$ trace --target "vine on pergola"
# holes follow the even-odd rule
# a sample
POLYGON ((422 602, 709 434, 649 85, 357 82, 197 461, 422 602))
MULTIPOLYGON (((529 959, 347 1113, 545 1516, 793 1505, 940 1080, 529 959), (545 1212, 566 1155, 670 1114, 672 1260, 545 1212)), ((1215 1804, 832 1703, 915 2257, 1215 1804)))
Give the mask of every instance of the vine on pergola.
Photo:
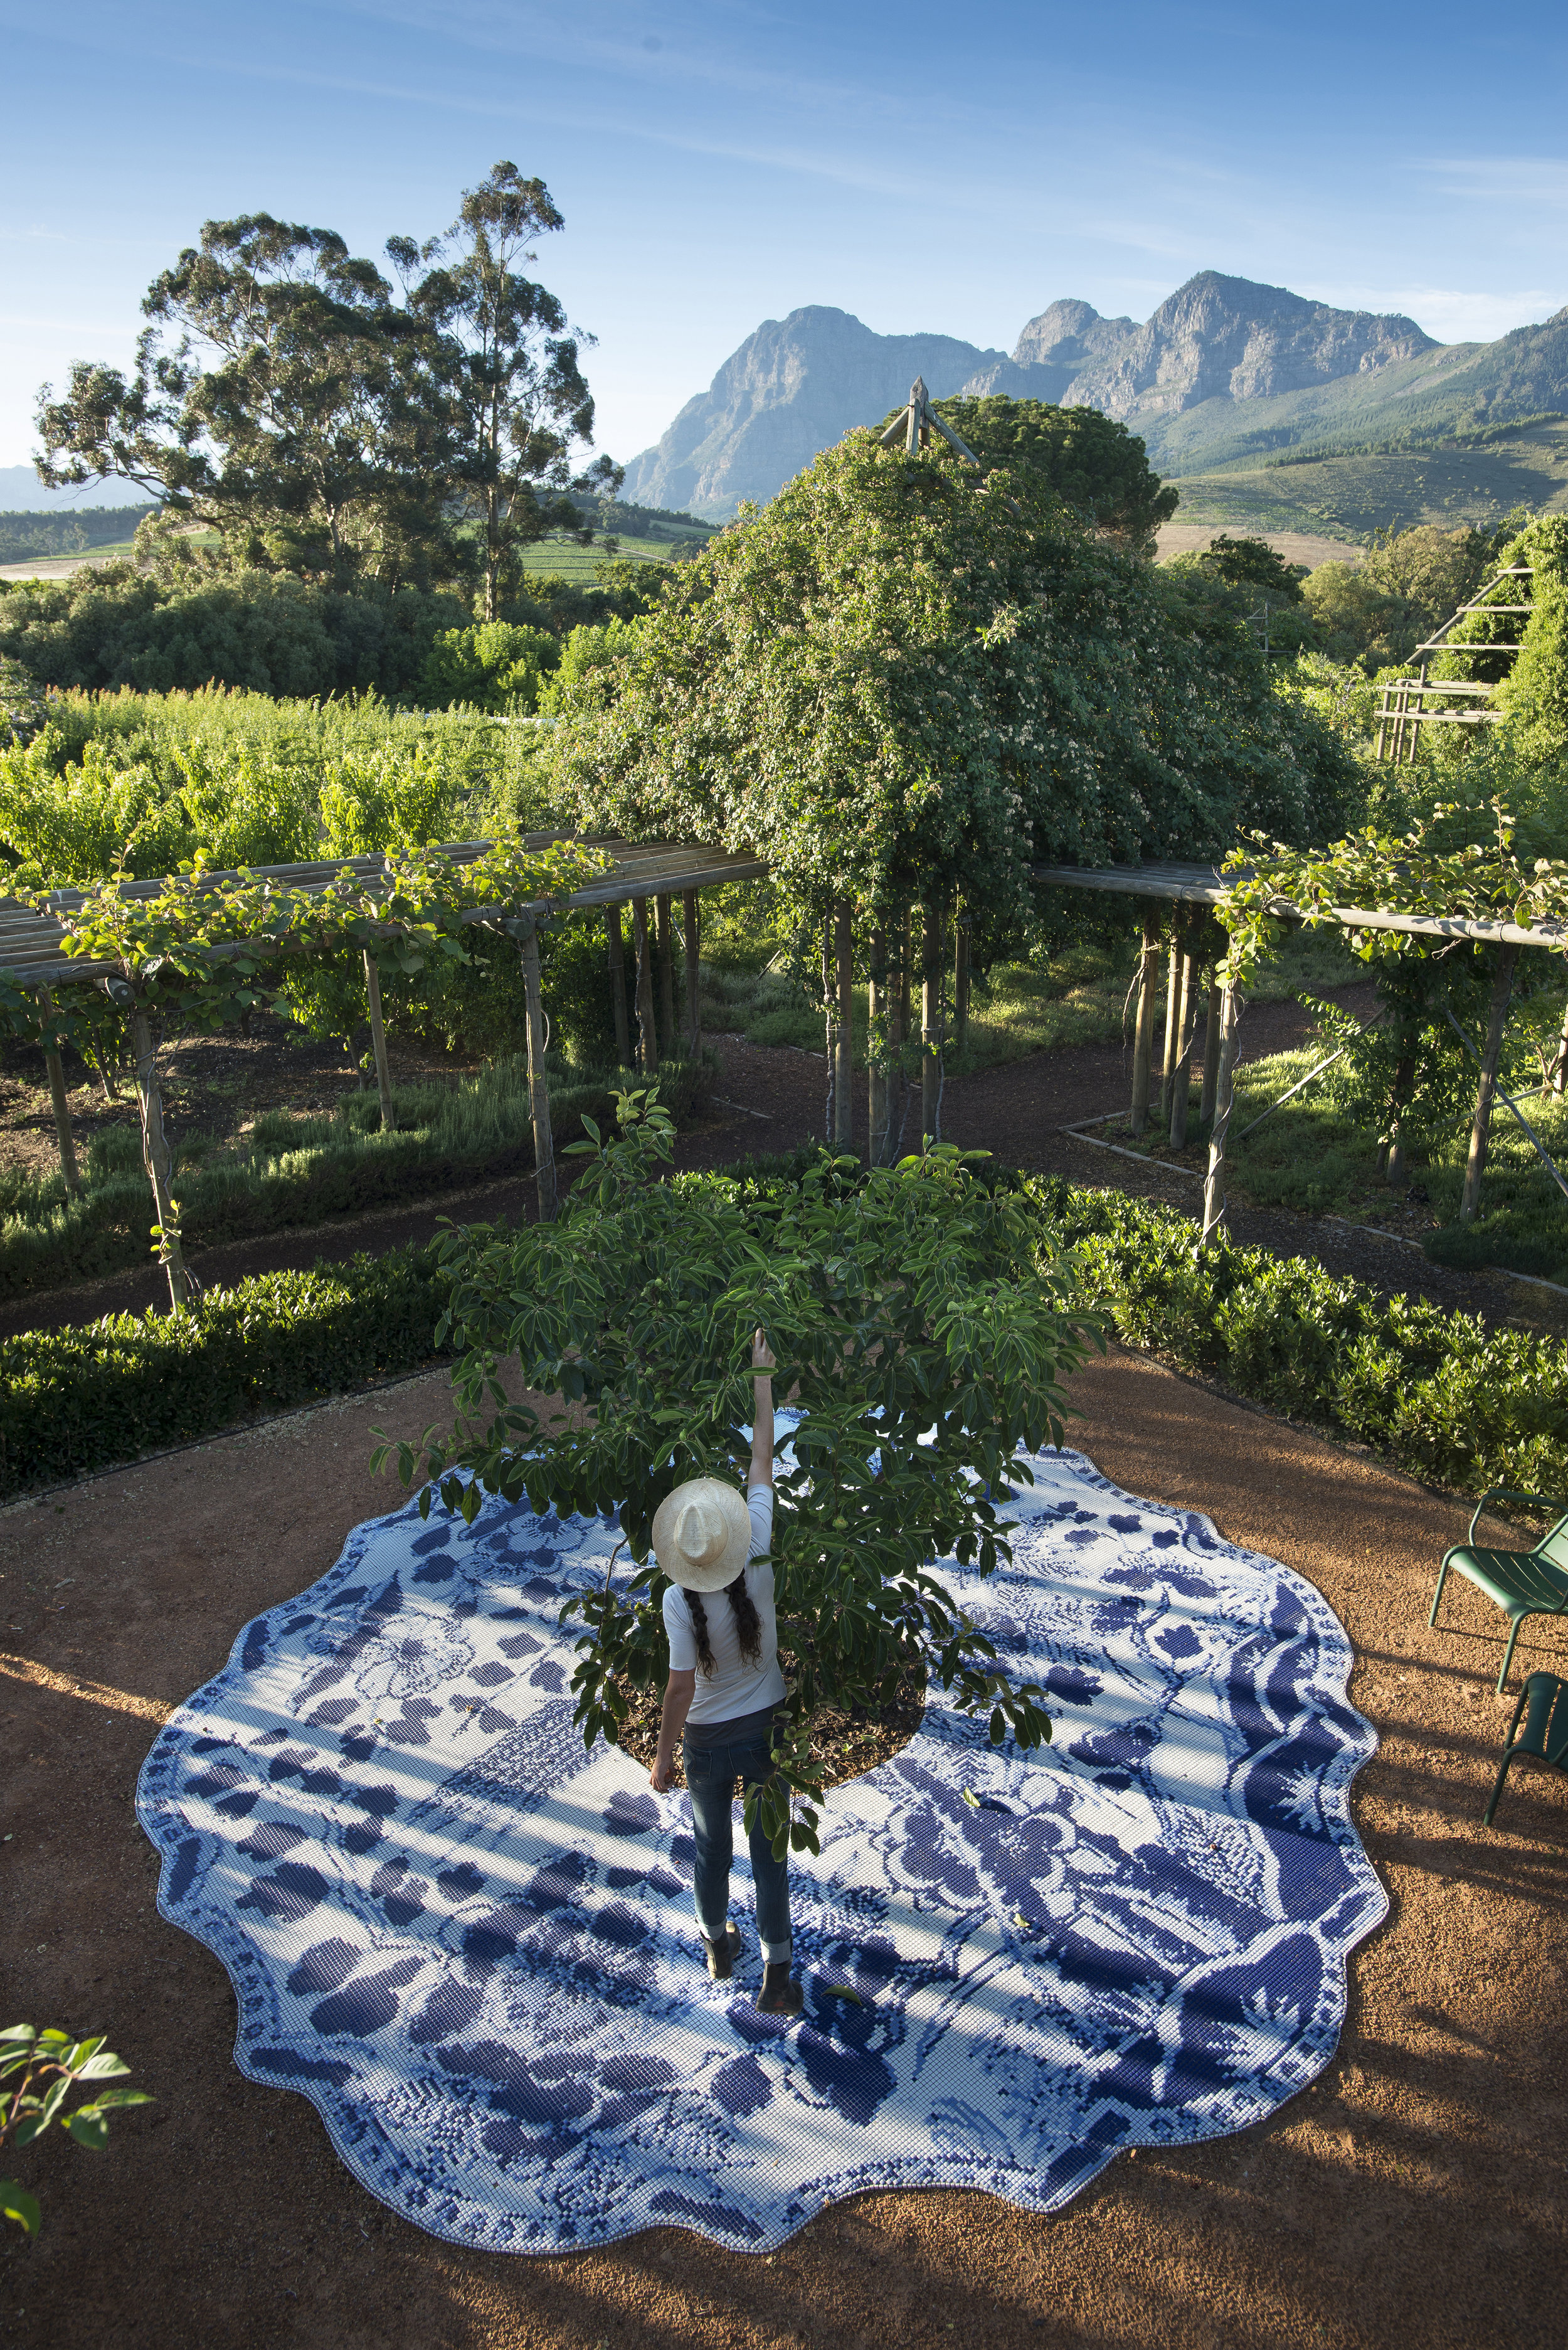
POLYGON ((388 850, 379 871, 367 875, 348 865, 322 884, 249 871, 213 871, 200 856, 155 891, 134 894, 122 873, 102 881, 67 910, 39 890, 20 890, 18 900, 62 927, 61 956, 111 969, 54 992, 0 973, 0 1019, 22 1039, 57 1053, 64 1044, 130 1054, 136 1069, 145 1162, 157 1213, 152 1232, 156 1253, 167 1270, 174 1311, 185 1309, 189 1296, 157 1071, 158 1032, 171 1023, 208 1031, 259 1005, 281 1003, 264 976, 269 963, 360 948, 375 970, 416 973, 432 956, 468 961, 462 932, 538 899, 568 895, 607 867, 606 857, 568 841, 534 847, 515 835, 495 840, 476 858, 460 862, 434 846, 405 846, 388 850))

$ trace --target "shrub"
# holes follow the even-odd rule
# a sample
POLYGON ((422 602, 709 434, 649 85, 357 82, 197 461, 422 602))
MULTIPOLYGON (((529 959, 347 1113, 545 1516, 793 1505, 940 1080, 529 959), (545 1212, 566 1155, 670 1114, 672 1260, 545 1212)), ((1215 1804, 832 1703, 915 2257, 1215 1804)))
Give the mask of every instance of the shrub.
POLYGON ((498 713, 536 711, 544 677, 560 660, 560 641, 546 629, 500 620, 441 632, 436 637, 421 671, 420 692, 428 708, 446 708, 458 704, 498 713))

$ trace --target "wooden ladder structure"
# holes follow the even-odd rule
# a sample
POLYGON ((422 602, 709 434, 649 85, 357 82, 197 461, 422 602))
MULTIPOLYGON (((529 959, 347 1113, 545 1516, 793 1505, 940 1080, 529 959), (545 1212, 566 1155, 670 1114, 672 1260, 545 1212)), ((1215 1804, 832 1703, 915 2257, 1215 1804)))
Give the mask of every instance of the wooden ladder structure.
POLYGON ((1500 723, 1501 712, 1479 705, 1490 702, 1496 684, 1451 680, 1428 681, 1428 662, 1438 654, 1502 654, 1516 658, 1523 644, 1448 642, 1449 632, 1467 616, 1479 611, 1527 617, 1532 606, 1490 602, 1491 592, 1511 577, 1533 575, 1533 565, 1504 566, 1484 583, 1474 600, 1459 608, 1428 641, 1416 648, 1419 674, 1385 681, 1378 714, 1375 757, 1396 764, 1412 764, 1416 758, 1420 727, 1436 723, 1475 727, 1500 723), (1461 707, 1444 707, 1445 697, 1461 703, 1461 707))

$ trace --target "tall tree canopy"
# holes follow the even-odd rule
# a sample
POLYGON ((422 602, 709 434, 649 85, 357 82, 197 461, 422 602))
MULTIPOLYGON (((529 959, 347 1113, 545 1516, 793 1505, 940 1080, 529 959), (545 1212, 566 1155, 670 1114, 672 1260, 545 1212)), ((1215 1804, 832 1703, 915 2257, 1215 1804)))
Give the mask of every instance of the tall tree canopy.
POLYGON ((1356 777, 1348 755, 1314 718, 1271 693, 1264 662, 1241 626, 1207 605, 1189 612, 1151 567, 1113 550, 1022 478, 997 472, 983 486, 959 459, 881 450, 871 432, 855 432, 816 461, 760 514, 751 510, 667 581, 661 602, 635 627, 631 650, 562 692, 546 751, 558 805, 585 825, 754 844, 804 917, 848 894, 873 916, 891 915, 934 886, 1004 921, 1028 906, 1031 859, 1091 862, 1220 852, 1244 823, 1297 841, 1328 837, 1356 777))
POLYGON ((981 398, 952 397, 934 402, 937 411, 971 448, 985 470, 1000 467, 1064 504, 1081 522, 1104 534, 1131 554, 1152 554, 1158 525, 1176 513, 1179 493, 1163 485, 1148 463, 1144 442, 1120 422, 1090 407, 1064 407, 1033 400, 996 395, 981 398))
POLYGON ((203 525, 221 535, 225 564, 271 567, 345 588, 358 581, 483 580, 489 618, 526 541, 559 529, 591 537, 566 491, 613 486, 620 477, 607 461, 574 473, 593 435, 593 407, 573 334, 555 296, 517 272, 533 239, 563 224, 544 184, 502 161, 463 203, 452 231, 422 246, 394 237, 387 249, 403 281, 400 290, 334 232, 258 214, 204 224, 200 240, 149 288, 133 372, 78 361, 60 400, 46 385, 38 406, 42 477, 51 487, 123 478, 159 496, 169 525, 203 525))

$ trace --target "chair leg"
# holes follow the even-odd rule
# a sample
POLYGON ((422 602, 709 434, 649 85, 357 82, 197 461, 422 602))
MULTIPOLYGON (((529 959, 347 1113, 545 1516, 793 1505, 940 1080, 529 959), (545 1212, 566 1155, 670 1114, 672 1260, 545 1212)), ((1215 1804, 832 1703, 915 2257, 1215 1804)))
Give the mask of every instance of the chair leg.
POLYGON ((1440 1566, 1439 1574, 1428 1618, 1428 1628, 1435 1627, 1449 1570, 1449 1563, 1446 1556, 1440 1566))
POLYGON ((1526 1709, 1529 1692, 1527 1689, 1521 1692, 1506 1737, 1504 1752, 1491 1796, 1483 1815, 1482 1826, 1490 1827, 1510 1764, 1515 1757, 1518 1731, 1526 1709))
POLYGON ((1515 1755, 1511 1748, 1505 1754, 1499 1771, 1492 1793, 1483 1815, 1482 1825, 1488 1829, 1492 1825, 1496 1808, 1502 1791, 1510 1765, 1515 1755))
POLYGON ((1498 1695, 1504 1695, 1519 1631, 1525 1617, 1523 1614, 1512 1619, 1501 1669, 1498 1684, 1498 1695))

